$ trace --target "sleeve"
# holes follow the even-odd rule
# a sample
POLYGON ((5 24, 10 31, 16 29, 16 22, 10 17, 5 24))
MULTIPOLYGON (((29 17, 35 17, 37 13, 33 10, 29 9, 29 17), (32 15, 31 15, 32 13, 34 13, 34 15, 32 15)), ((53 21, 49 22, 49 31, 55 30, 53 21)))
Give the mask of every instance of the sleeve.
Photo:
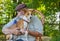
POLYGON ((36 31, 42 34, 43 34, 43 27, 42 23, 38 17, 36 16, 34 16, 32 20, 33 20, 33 26, 35 30, 36 31))
POLYGON ((3 26, 2 31, 4 34, 8 32, 5 32, 7 28, 8 28, 13 25, 15 20, 17 20, 17 17, 14 18, 9 22, 3 26))

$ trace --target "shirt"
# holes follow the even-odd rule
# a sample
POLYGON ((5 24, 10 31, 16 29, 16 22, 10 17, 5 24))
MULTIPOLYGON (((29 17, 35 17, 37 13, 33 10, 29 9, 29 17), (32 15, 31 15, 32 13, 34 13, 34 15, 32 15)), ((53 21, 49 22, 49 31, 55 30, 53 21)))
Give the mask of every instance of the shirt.
MULTIPOLYGON (((33 15, 31 19, 31 21, 28 25, 28 29, 31 31, 36 31, 42 34, 43 34, 43 27, 42 23, 38 17, 33 15)), ((14 21, 14 20, 18 20, 18 18, 16 17, 14 18, 8 23, 3 27, 2 31, 4 32, 4 29, 8 28, 13 25, 14 21)), ((35 37, 34 37, 30 35, 28 35, 28 41, 35 41, 35 37)), ((16 40, 18 39, 22 39, 25 40, 25 36, 23 35, 19 35, 21 36, 18 36, 16 40)))

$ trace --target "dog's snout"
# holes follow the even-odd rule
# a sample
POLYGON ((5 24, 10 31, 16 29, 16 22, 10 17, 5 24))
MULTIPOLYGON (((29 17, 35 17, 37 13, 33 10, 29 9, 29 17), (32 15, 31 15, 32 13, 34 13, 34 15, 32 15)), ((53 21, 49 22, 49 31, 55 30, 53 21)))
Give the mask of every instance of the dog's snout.
POLYGON ((30 19, 32 18, 31 16, 30 19))

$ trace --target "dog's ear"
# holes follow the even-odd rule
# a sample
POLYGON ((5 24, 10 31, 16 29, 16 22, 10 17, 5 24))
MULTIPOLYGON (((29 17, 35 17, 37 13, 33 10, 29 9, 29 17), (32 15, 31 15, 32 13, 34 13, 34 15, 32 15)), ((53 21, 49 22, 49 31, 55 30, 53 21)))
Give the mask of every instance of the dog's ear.
POLYGON ((31 13, 31 15, 35 15, 35 10, 33 9, 28 9, 31 13))

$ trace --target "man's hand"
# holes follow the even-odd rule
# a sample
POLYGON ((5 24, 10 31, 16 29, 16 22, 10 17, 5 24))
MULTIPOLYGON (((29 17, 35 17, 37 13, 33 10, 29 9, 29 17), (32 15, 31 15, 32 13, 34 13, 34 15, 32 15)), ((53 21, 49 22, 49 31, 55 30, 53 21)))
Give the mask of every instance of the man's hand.
POLYGON ((21 35, 22 33, 17 29, 19 28, 15 28, 12 30, 12 34, 17 35, 21 35))
POLYGON ((32 31, 28 30, 28 34, 35 37, 41 37, 42 35, 42 34, 36 31, 32 31))
POLYGON ((22 14, 18 13, 20 14, 17 14, 17 18, 18 17, 22 14))
POLYGON ((28 34, 35 37, 36 39, 36 41, 39 41, 38 39, 40 39, 40 41, 41 41, 42 41, 42 40, 41 36, 42 38, 42 34, 36 31, 32 31, 28 30, 28 34))

